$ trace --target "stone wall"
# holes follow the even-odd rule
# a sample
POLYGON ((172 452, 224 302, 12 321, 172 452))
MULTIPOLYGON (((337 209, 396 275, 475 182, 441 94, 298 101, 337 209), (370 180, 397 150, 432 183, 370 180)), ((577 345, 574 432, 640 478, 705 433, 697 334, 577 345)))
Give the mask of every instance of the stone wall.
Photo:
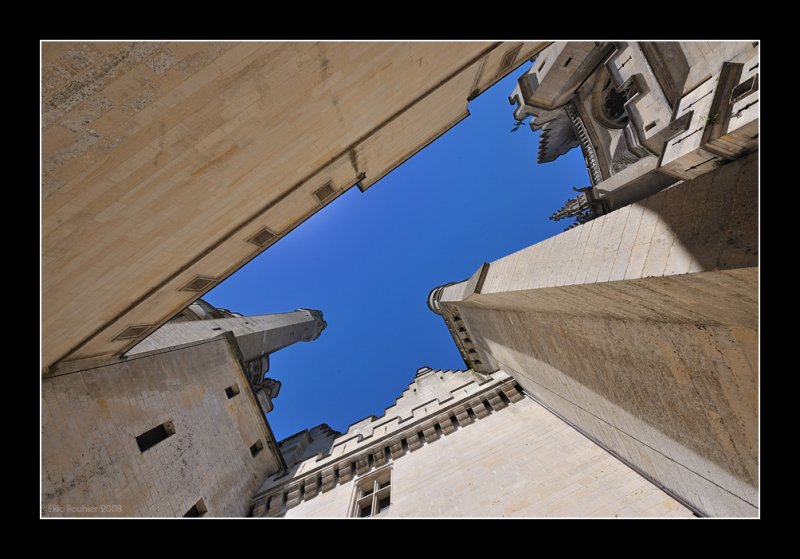
POLYGON ((178 43, 46 42, 42 46, 42 178, 43 358, 45 368, 62 359, 108 358, 125 352, 172 316, 352 186, 367 188, 468 115, 468 101, 538 52, 547 43, 430 43, 310 42, 178 43), (133 326, 145 326, 129 336, 119 336, 133 326))
POLYGON ((460 324, 482 361, 505 369, 531 394, 707 515, 752 517, 758 513, 758 344, 757 152, 696 179, 676 186, 490 264, 480 285, 465 290, 466 282, 442 289, 440 305, 447 321, 460 324))
POLYGON ((201 498, 209 516, 247 516, 251 495, 264 478, 281 468, 273 437, 247 383, 232 336, 144 354, 116 363, 45 379, 42 385, 42 503, 44 516, 183 516, 201 498), (175 433, 143 452, 136 437, 168 421, 175 433), (236 384, 240 393, 228 399, 225 389, 236 384), (260 441, 264 448, 253 457, 250 447, 260 441))
MULTIPOLYGON (((391 507, 378 517, 626 517, 691 516, 691 512, 532 400, 524 399, 420 448, 392 462, 391 507)), ((289 510, 286 517, 349 517, 356 480, 335 487, 289 510)))

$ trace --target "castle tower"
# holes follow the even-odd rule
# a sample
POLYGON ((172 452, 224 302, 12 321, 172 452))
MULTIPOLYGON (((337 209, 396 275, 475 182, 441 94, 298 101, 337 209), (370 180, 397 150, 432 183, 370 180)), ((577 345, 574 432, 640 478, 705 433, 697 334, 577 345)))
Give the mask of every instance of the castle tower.
POLYGON ((263 377, 269 366, 269 354, 298 341, 317 339, 326 325, 319 310, 300 310, 288 313, 247 317, 216 308, 201 300, 193 304, 120 358, 85 368, 59 368, 56 374, 43 380, 43 516, 245 516, 249 510, 249 499, 264 478, 287 470, 265 415, 280 390, 280 382, 263 377))

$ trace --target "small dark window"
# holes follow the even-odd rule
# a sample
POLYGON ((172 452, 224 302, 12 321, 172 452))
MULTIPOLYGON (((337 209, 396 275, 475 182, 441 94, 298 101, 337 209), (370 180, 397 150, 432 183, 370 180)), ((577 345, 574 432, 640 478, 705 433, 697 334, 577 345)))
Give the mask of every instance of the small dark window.
POLYGON ((645 126, 644 130, 647 131, 648 131, 655 127, 656 125, 656 121, 652 121, 652 122, 645 126))
POLYGON ((371 501, 370 503, 366 505, 361 507, 359 513, 359 517, 363 518, 365 517, 369 517, 371 514, 371 501))
POLYGON ((564 64, 564 67, 567 67, 570 63, 572 59, 573 58, 569 57, 564 64))
POLYGON ((175 429, 172 422, 166 422, 136 437, 137 443, 141 452, 143 452, 156 445, 175 433, 175 429))
POLYGON ((386 497, 379 499, 378 504, 378 511, 379 513, 389 508, 390 504, 390 496, 387 495, 386 497))
POLYGON ((263 450, 263 443, 259 440, 250 447, 250 451, 252 456, 254 457, 258 454, 263 450))
POLYGON ((237 384, 233 384, 225 389, 225 392, 229 400, 240 393, 240 390, 237 384))
POLYGON ((202 498, 189 509, 183 516, 186 517, 201 517, 205 515, 207 511, 207 509, 202 498))

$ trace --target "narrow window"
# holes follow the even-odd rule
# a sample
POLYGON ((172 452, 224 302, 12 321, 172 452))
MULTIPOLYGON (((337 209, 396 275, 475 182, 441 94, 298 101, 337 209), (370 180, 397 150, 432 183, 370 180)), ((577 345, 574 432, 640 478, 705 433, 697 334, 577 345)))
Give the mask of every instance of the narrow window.
POLYGON ((567 67, 570 63, 572 59, 573 58, 569 57, 564 64, 564 67, 567 67))
POLYGON ((378 500, 378 508, 377 512, 379 513, 389 508, 390 504, 390 497, 388 494, 387 496, 378 500))
POLYGON ((263 445, 262 441, 258 440, 257 442, 253 444, 250 448, 251 455, 254 457, 258 454, 263 450, 263 445))
POLYGON ((172 422, 168 421, 136 437, 137 443, 141 452, 145 452, 145 451, 166 439, 175 433, 175 429, 172 422))
POLYGON ((240 388, 239 390, 238 384, 234 383, 234 384, 226 388, 225 391, 226 394, 228 399, 232 398, 240 393, 240 388))
POLYGON ((655 127, 656 125, 656 121, 652 121, 652 122, 645 126, 644 130, 647 131, 648 131, 655 127))
POLYGON ((202 498, 201 498, 182 516, 187 517, 202 517, 207 513, 207 509, 202 498))

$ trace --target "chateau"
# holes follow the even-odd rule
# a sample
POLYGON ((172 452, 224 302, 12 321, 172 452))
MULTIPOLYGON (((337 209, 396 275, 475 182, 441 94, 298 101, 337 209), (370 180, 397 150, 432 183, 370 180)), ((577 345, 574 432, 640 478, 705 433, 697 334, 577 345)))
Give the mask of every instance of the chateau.
POLYGON ((757 42, 542 42, 511 43, 42 43, 42 516, 462 517, 481 516, 758 517, 758 173, 759 55, 757 42), (477 262, 473 276, 432 289, 427 306, 442 318, 465 362, 460 372, 423 367, 381 417, 366 417, 340 434, 323 424, 276 442, 267 419, 281 384, 267 377, 270 353, 324 335, 323 308, 249 317, 207 304, 201 296, 349 188, 366 189, 468 115, 467 103, 529 59, 535 62, 510 94, 514 119, 540 131, 538 162, 545 164, 576 147, 582 151, 590 179, 550 219, 571 219, 563 233, 493 262, 477 262))

